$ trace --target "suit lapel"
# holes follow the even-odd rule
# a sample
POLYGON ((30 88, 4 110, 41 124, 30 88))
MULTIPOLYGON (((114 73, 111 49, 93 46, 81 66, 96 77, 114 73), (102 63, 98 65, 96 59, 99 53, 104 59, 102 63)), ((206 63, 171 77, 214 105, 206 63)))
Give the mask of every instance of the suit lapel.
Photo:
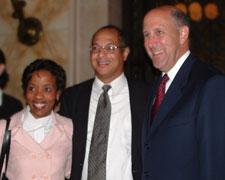
POLYGON ((151 133, 155 132, 154 131, 161 123, 166 117, 167 115, 177 102, 182 96, 181 87, 177 84, 171 84, 170 91, 168 91, 163 100, 162 103, 159 108, 156 116, 155 117, 153 124, 152 122, 151 133))
POLYGON ((60 130, 60 126, 62 126, 58 121, 57 123, 56 117, 54 114, 53 122, 53 126, 49 133, 48 134, 43 140, 40 144, 44 149, 46 149, 54 144, 56 144, 56 143, 62 135, 63 133, 61 129, 60 130))
POLYGON ((25 147, 23 148, 30 150, 30 151, 45 155, 46 155, 46 153, 44 149, 28 134, 25 132, 22 126, 22 116, 25 110, 25 109, 17 113, 11 117, 11 119, 9 129, 11 129, 11 139, 19 144, 20 145, 25 147))
POLYGON ((136 108, 139 106, 137 106, 138 104, 134 97, 137 97, 137 93, 133 87, 133 86, 130 80, 128 80, 128 84, 130 99, 131 116, 132 126, 133 127, 135 126, 135 122, 138 122, 136 121, 135 120, 137 116, 137 113, 141 113, 137 111, 140 111, 136 108))
POLYGON ((46 151, 42 148, 42 146, 35 141, 32 137, 23 130, 23 128, 20 128, 16 129, 13 133, 13 129, 12 132, 12 139, 19 144, 23 146, 27 149, 31 151, 39 154, 46 155, 46 151))
POLYGON ((151 129, 151 133, 153 133, 166 117, 171 110, 183 96, 183 92, 187 83, 188 79, 192 66, 194 59, 191 54, 189 56, 182 66, 181 67, 174 79, 165 96, 161 104, 155 117, 154 122, 152 125, 151 129))
POLYGON ((133 86, 132 82, 129 80, 128 79, 128 84, 129 92, 130 100, 131 116, 132 131, 135 129, 133 128, 138 126, 138 121, 139 123, 138 116, 140 112, 141 114, 140 109, 140 103, 138 101, 142 100, 136 97, 140 96, 139 95, 137 91, 133 86))
POLYGON ((154 106, 152 106, 156 95, 159 84, 162 78, 161 76, 156 82, 154 82, 150 90, 148 100, 147 111, 145 113, 145 118, 144 118, 145 120, 143 124, 143 128, 146 129, 142 132, 145 133, 142 135, 146 136, 149 136, 150 134, 150 130, 151 126, 150 125, 151 117, 152 107, 154 106))
POLYGON ((73 154, 75 159, 83 159, 85 154, 86 143, 87 137, 88 117, 89 111, 90 98, 91 94, 92 86, 94 80, 90 80, 92 81, 88 81, 83 87, 79 89, 78 97, 79 96, 76 103, 78 104, 76 110, 76 115, 74 121, 74 131, 76 134, 77 135, 73 136, 73 146, 75 147, 79 146, 80 148, 75 149, 74 154, 73 154))
MULTIPOLYGON (((46 153, 45 149, 46 149, 56 143, 60 136, 62 136, 62 131, 59 126, 60 126, 60 123, 57 122, 55 115, 54 114, 53 120, 53 124, 54 124, 48 135, 46 136, 40 144, 35 141, 28 133, 26 133, 22 127, 21 123, 15 122, 15 120, 11 123, 13 124, 12 131, 12 136, 13 140, 17 142, 21 145, 33 152, 35 152, 41 154, 46 155, 46 153)), ((21 121, 22 115, 20 115, 18 120, 17 118, 16 121, 21 121)))
POLYGON ((77 108, 77 114, 76 118, 78 118, 79 119, 74 121, 79 123, 77 125, 82 132, 84 138, 85 136, 85 140, 86 142, 87 129, 88 119, 89 109, 90 99, 92 87, 93 81, 90 81, 85 87, 81 89, 80 90, 78 101, 79 105, 77 108))
POLYGON ((129 79, 128 80, 127 78, 128 82, 129 91, 130 101, 131 112, 132 126, 134 132, 136 129, 136 127, 142 126, 142 121, 144 118, 145 114, 147 110, 147 105, 149 97, 149 92, 150 86, 149 89, 146 89, 147 88, 147 84, 144 88, 143 90, 141 86, 140 88, 138 83, 137 85, 136 82, 129 79))
POLYGON ((135 170, 136 173, 132 175, 134 179, 139 179, 141 178, 142 164, 141 156, 142 132, 143 121, 147 110, 147 106, 150 86, 147 86, 147 84, 141 84, 135 81, 132 81, 128 79, 128 84, 130 100, 131 116, 132 132, 131 136, 132 136, 131 140, 132 140, 131 146, 131 151, 132 155, 131 156, 132 166, 132 170, 135 170))

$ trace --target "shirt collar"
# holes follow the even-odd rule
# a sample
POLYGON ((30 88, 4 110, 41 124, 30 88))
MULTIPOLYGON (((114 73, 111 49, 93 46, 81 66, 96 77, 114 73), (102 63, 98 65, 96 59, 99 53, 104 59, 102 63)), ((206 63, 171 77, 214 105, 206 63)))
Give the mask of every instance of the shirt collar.
MULTIPOLYGON (((121 90, 125 88, 122 88, 127 84, 127 80, 123 72, 122 74, 110 83, 109 84, 112 88, 110 89, 108 93, 109 95, 113 95, 121 93, 121 90)), ((95 78, 93 85, 93 91, 99 95, 101 94, 103 90, 102 89, 102 85, 103 87, 104 83, 96 77, 95 78)))
MULTIPOLYGON (((175 77, 180 68, 185 61, 189 55, 190 54, 190 50, 188 50, 184 55, 180 57, 176 63, 167 73, 168 76, 170 81, 174 81, 173 80, 175 77)), ((165 73, 164 71, 162 74, 162 77, 165 73)))
POLYGON ((30 108, 28 105, 24 113, 22 120, 23 126, 25 130, 28 130, 37 129, 38 127, 47 126, 45 127, 50 126, 52 125, 52 122, 54 114, 52 110, 51 114, 45 117, 40 118, 36 119, 30 112, 30 108))

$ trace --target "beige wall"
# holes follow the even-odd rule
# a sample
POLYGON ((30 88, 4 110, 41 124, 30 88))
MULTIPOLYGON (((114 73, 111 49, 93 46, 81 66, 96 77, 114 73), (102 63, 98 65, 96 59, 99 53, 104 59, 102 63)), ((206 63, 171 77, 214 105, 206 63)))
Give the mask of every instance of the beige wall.
POLYGON ((122 23, 121 20, 122 9, 121 0, 75 0, 70 7, 76 7, 74 11, 73 10, 72 20, 71 24, 73 24, 72 37, 73 35, 74 42, 71 46, 71 53, 70 60, 71 64, 74 63, 71 70, 74 74, 70 77, 73 77, 72 84, 81 82, 90 78, 94 76, 94 73, 91 67, 89 57, 89 48, 92 35, 97 29, 105 25, 110 24, 114 24, 120 27, 122 23))
POLYGON ((94 76, 94 74, 89 61, 89 47, 92 34, 100 27, 109 24, 113 24, 121 26, 121 0, 44 0, 26 0, 27 5, 23 8, 25 17, 29 17, 32 16, 37 18, 42 22, 43 28, 43 32, 39 42, 33 46, 27 46, 19 42, 17 38, 17 28, 19 23, 18 19, 12 18, 13 9, 10 0, 0 0, 0 47, 5 53, 7 60, 7 68, 10 75, 10 80, 6 89, 4 90, 9 94, 14 95, 25 103, 21 86, 21 77, 25 67, 36 58, 49 58, 54 60, 63 66, 67 73, 67 86, 81 82, 94 76))

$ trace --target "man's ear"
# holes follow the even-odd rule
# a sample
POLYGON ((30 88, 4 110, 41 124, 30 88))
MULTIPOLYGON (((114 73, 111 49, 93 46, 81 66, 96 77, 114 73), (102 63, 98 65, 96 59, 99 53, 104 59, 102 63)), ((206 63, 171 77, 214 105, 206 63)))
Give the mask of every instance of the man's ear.
POLYGON ((188 26, 184 26, 186 25, 183 26, 179 28, 180 39, 180 43, 183 44, 187 41, 188 41, 189 34, 189 30, 188 26))
POLYGON ((128 56, 130 52, 130 51, 129 47, 126 47, 123 51, 123 60, 126 61, 128 56))
POLYGON ((5 64, 0 64, 0 75, 4 72, 5 68, 5 64))

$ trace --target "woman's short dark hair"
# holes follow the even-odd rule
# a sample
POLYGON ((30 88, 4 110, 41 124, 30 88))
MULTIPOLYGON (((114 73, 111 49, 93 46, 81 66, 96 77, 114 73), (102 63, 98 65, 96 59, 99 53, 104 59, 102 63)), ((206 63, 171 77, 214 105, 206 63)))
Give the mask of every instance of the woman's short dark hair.
POLYGON ((56 78, 56 82, 57 90, 60 90, 62 93, 65 88, 66 84, 66 74, 63 68, 55 62, 53 60, 47 59, 38 59, 34 61, 29 65, 25 68, 22 78, 22 86, 24 93, 25 96, 28 84, 28 83, 31 79, 34 72, 41 70, 45 70, 49 72, 56 78))
MULTIPOLYGON (((6 70, 4 70, 4 71, 0 76, 0 88, 3 89, 6 85, 9 79, 9 76, 6 70)), ((0 48, 0 64, 6 64, 6 60, 4 54, 0 48)))

